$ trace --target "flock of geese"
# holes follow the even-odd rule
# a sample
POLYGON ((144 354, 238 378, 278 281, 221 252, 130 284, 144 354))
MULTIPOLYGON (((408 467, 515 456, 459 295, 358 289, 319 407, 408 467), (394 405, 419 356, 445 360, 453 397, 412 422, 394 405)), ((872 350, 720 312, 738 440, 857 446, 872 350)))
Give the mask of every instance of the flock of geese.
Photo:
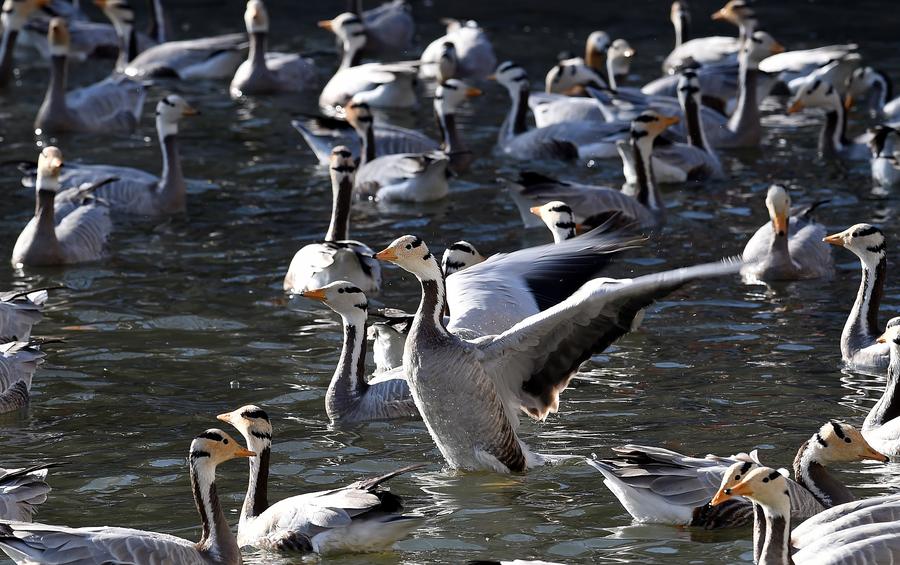
MULTIPOLYGON (((827 469, 843 463, 900 456, 900 317, 880 328, 877 319, 886 276, 886 239, 878 227, 861 223, 829 236, 812 215, 822 201, 793 209, 787 188, 772 184, 764 199, 770 218, 748 241, 741 257, 625 279, 603 276, 615 258, 665 231, 666 206, 658 185, 726 177, 717 151, 761 144, 760 102, 769 95, 787 97, 787 113, 816 109, 823 119, 819 148, 825 160, 870 159, 873 182, 886 186, 900 184, 900 106, 887 75, 863 64, 856 45, 834 45, 788 52, 761 24, 745 0, 731 0, 711 17, 737 26, 737 35, 691 38, 689 6, 676 0, 670 14, 677 42, 663 63, 663 76, 641 87, 625 85, 635 50, 600 30, 587 37, 584 57, 565 58, 551 65, 540 93, 516 61, 498 61, 487 33, 474 21, 447 21, 446 34, 430 43, 417 60, 392 60, 413 47, 414 22, 405 0, 395 0, 366 11, 358 4, 317 26, 334 34, 340 48, 340 64, 322 87, 314 59, 268 50, 269 16, 263 0, 247 0, 243 33, 172 41, 161 0, 151 1, 152 32, 139 33, 128 0, 94 0, 110 22, 89 21, 77 4, 61 0, 7 0, 3 3, 0 89, 17 89, 16 61, 36 51, 48 61, 47 90, 33 122, 38 134, 134 132, 152 92, 162 161, 160 175, 128 167, 68 162, 60 147, 44 146, 22 183, 35 189, 35 213, 15 242, 10 262, 17 269, 104 261, 116 224, 138 216, 164 218, 190 209, 177 139, 182 120, 199 113, 183 96, 158 91, 182 81, 213 80, 232 98, 295 92, 318 97, 321 115, 291 122, 320 164, 329 168, 333 196, 331 220, 322 240, 299 248, 284 273, 284 292, 322 302, 340 316, 344 340, 325 399, 325 413, 336 426, 402 418, 422 419, 449 469, 510 473, 576 458, 536 453, 519 437, 520 413, 540 422, 559 409, 562 395, 581 364, 639 326, 648 306, 696 280, 738 274, 749 283, 833 278, 832 245, 856 254, 862 267, 860 287, 841 336, 840 351, 849 369, 888 376, 884 394, 859 428, 833 420, 824 423, 798 450, 792 473, 765 465, 755 452, 695 458, 654 446, 624 445, 588 462, 636 521, 715 529, 754 524, 754 558, 759 563, 884 563, 900 557, 900 494, 858 501, 827 469), (452 197, 452 178, 466 175, 475 159, 455 116, 492 82, 507 90, 510 106, 497 134, 496 154, 520 162, 603 160, 622 163, 623 188, 579 183, 528 170, 503 180, 527 227, 547 225, 554 243, 483 257, 469 241, 449 244, 440 259, 419 236, 403 235, 378 252, 349 234, 353 203, 358 198, 419 203, 452 197), (415 315, 396 314, 369 327, 370 297, 383 291, 382 263, 396 264, 421 282, 421 301, 415 315), (431 90, 440 140, 387 122, 383 110, 418 107, 422 88, 431 90), (71 90, 66 72, 71 62, 116 56, 113 74, 97 83, 71 90), (856 138, 847 138, 848 115, 856 103, 882 123, 856 138), (373 339, 376 371, 367 375, 367 335, 373 339)), ((202 525, 200 541, 121 527, 64 527, 31 522, 38 505, 48 499, 47 464, 0 471, 0 549, 18 563, 238 564, 242 548, 319 554, 386 550, 422 525, 383 484, 421 464, 326 491, 304 493, 270 504, 267 489, 274 426, 263 407, 248 405, 218 416, 242 435, 246 448, 221 429, 208 429, 192 439, 188 461, 193 494, 202 525), (249 482, 235 537, 215 488, 217 466, 235 458, 249 458, 249 482)), ((30 336, 52 289, 15 289, 0 296, 0 414, 27 408, 32 379, 43 360, 42 340, 30 336)))

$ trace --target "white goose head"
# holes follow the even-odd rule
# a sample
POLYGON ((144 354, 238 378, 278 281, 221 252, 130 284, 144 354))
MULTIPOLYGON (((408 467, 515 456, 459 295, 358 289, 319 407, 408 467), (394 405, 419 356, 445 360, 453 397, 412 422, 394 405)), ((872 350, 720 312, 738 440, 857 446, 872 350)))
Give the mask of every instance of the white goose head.
POLYGON ((37 177, 35 187, 36 191, 49 191, 54 193, 58 191, 60 185, 59 180, 60 171, 64 163, 62 153, 60 149, 54 146, 48 146, 43 149, 38 158, 37 177))
POLYGON ((869 224, 859 223, 841 232, 827 236, 822 240, 827 243, 848 249, 859 257, 861 261, 873 269, 886 255, 885 246, 886 242, 883 232, 876 227, 869 224))
POLYGON ((585 56, 584 61, 590 67, 598 70, 603 68, 606 55, 611 43, 611 39, 607 32, 600 30, 591 33, 586 40, 585 49, 585 56))
POLYGON ((169 136, 177 134, 180 120, 184 117, 196 116, 200 112, 186 102, 181 96, 174 94, 165 95, 157 104, 156 111, 156 121, 159 138, 164 139, 169 136))
POLYGON ((667 128, 672 125, 677 124, 681 119, 677 116, 670 116, 662 115, 653 110, 646 110, 631 121, 631 136, 633 140, 638 141, 646 140, 651 142, 667 128))
POLYGON ((607 53, 610 69, 615 76, 626 76, 630 71, 631 64, 635 54, 635 51, 625 39, 616 39, 610 46, 607 53))
POLYGON ((220 414, 217 417, 218 420, 229 423, 237 429, 249 444, 271 443, 273 429, 268 416, 264 410, 255 405, 245 405, 231 412, 220 414))
POLYGON ((496 69, 495 72, 491 77, 504 87, 511 93, 517 93, 523 90, 528 90, 530 87, 527 74, 522 67, 510 61, 502 62, 496 69))
POLYGON ((772 222, 773 230, 777 236, 786 236, 788 232, 789 219, 791 200, 784 186, 776 184, 772 184, 768 189, 765 202, 770 218, 772 222))
POLYGON ((244 15, 244 20, 247 32, 250 34, 259 33, 267 33, 269 30, 269 17, 265 6, 261 0, 248 0, 244 15))
POLYGON ((55 17, 50 20, 48 28, 48 40, 51 56, 68 56, 70 47, 70 33, 66 22, 63 18, 55 17))
POLYGON ((319 21, 317 26, 332 32, 341 40, 344 50, 350 52, 356 52, 363 48, 366 44, 366 32, 364 24, 358 15, 350 12, 345 12, 330 20, 319 21))
POLYGON ((796 113, 805 108, 821 108, 827 111, 833 111, 841 108, 841 99, 839 93, 831 83, 826 80, 818 78, 811 78, 796 93, 787 111, 788 114, 796 113))
POLYGON ((367 318, 368 301, 364 292, 354 284, 346 281, 336 281, 321 288, 306 290, 300 293, 303 297, 322 302, 337 313, 346 318, 363 321, 367 318))
POLYGON ((441 46, 440 54, 438 60, 436 77, 438 82, 442 83, 455 77, 458 70, 458 57, 455 45, 452 41, 445 41, 441 46))
POLYGON ((891 345, 891 350, 900 352, 900 317, 894 317, 888 321, 885 330, 882 335, 878 337, 876 341, 879 343, 887 343, 891 345))
POLYGON ((442 270, 445 277, 457 272, 464 270, 476 264, 483 262, 485 259, 470 242, 463 241, 459 241, 449 246, 444 252, 441 263, 442 270))
POLYGON ((725 21, 733 24, 736 26, 745 25, 756 21, 755 13, 745 0, 730 0, 725 6, 712 14, 711 19, 714 20, 725 21))
POLYGON ((752 470, 739 482, 732 486, 720 488, 709 504, 715 506, 737 496, 743 496, 767 508, 767 510, 779 516, 786 517, 790 515, 791 503, 787 479, 782 470, 777 470, 767 467, 759 467, 752 470))
POLYGON ((869 460, 883 462, 889 461, 888 457, 872 448, 863 436, 861 432, 851 425, 840 421, 832 420, 822 426, 809 442, 809 447, 815 451, 815 459, 821 463, 827 465, 833 463, 843 463, 869 460))
POLYGON ((350 149, 347 146, 341 145, 333 148, 331 154, 329 171, 332 181, 333 187, 338 187, 343 183, 349 182, 352 185, 357 168, 356 162, 350 149))
POLYGON ((468 98, 480 96, 482 92, 479 88, 472 87, 457 79, 449 79, 438 85, 435 90, 434 101, 435 111, 440 115, 450 115, 455 114, 458 109, 468 98))
POLYGON ((570 94, 579 93, 580 89, 587 85, 591 85, 599 87, 605 86, 605 81, 595 70, 578 57, 561 61, 549 70, 545 78, 545 91, 549 93, 557 93, 570 94))
POLYGON ((395 240, 386 248, 375 255, 378 260, 390 262, 395 264, 418 277, 421 281, 432 281, 441 280, 443 276, 438 263, 422 239, 412 235, 405 235, 395 240))
POLYGON ((750 68, 756 69, 761 61, 770 56, 784 52, 785 48, 768 33, 764 31, 754 31, 741 48, 741 55, 750 66, 750 68))
POLYGON ((530 208, 530 212, 539 217, 552 232, 556 243, 563 241, 575 235, 578 226, 575 221, 574 213, 571 207, 565 203, 557 200, 549 202, 541 206, 537 206, 530 208))
POLYGON ((753 470, 761 466, 753 461, 738 461, 730 466, 726 471, 721 480, 719 490, 721 491, 733 487, 739 483, 753 470))
POLYGON ((844 102, 845 108, 849 110, 853 105, 855 100, 871 95, 871 100, 870 110, 876 113, 881 109, 875 105, 879 102, 883 104, 893 99, 893 83, 888 75, 870 66, 865 66, 853 70, 846 80, 846 96, 844 102))
POLYGON ((192 466, 215 466, 237 457, 253 457, 257 454, 244 448, 228 434, 219 429, 208 429, 195 437, 191 444, 189 457, 192 466))

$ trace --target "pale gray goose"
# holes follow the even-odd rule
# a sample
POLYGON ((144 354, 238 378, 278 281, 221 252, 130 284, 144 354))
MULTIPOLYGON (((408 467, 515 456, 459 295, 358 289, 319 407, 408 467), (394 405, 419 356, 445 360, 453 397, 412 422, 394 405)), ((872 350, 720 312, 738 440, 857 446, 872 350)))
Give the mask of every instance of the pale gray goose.
POLYGON ((631 129, 630 149, 637 173, 637 185, 634 197, 615 188, 589 185, 553 179, 536 173, 522 172, 516 181, 505 180, 526 227, 540 226, 540 221, 531 214, 530 208, 554 200, 561 200, 569 204, 574 212, 575 221, 587 227, 597 226, 614 217, 619 221, 640 229, 659 229, 665 224, 665 206, 658 188, 651 159, 654 148, 654 140, 669 126, 680 121, 676 116, 662 116, 649 109, 632 121, 631 129))
POLYGON ((415 31, 415 23, 412 16, 409 3, 405 0, 390 0, 368 10, 363 10, 363 0, 349 0, 348 11, 361 16, 366 36, 366 54, 373 55, 393 54, 398 51, 404 51, 410 48, 415 31))
POLYGON ((445 44, 449 43, 454 46, 457 62, 454 78, 465 79, 484 79, 493 72, 497 64, 497 60, 491 43, 483 29, 474 20, 462 21, 447 18, 441 21, 446 24, 446 34, 432 41, 425 49, 420 57, 421 67, 421 76, 428 78, 434 78, 438 76, 439 63, 445 44))
POLYGON ((108 207, 90 195, 84 196, 80 205, 57 223, 54 210, 54 201, 59 185, 59 172, 62 165, 62 152, 55 147, 45 147, 39 158, 36 184, 36 205, 35 214, 19 235, 13 250, 11 262, 15 268, 42 266, 51 266, 96 261, 104 257, 106 252, 106 245, 112 226, 108 207))
POLYGON ((544 224, 548 227, 553 237, 554 243, 559 243, 576 237, 579 226, 575 221, 574 213, 569 205, 561 201, 555 200, 542 205, 530 208, 530 212, 542 220, 544 224))
POLYGON ((14 54, 16 42, 30 16, 39 8, 47 5, 50 0, 22 0, 8 3, 4 3, 0 22, 3 28, 2 39, 0 43, 0 89, 6 86, 13 81, 14 54))
POLYGON ((760 62, 759 67, 761 71, 776 77, 793 91, 798 85, 797 80, 802 78, 822 67, 834 62, 849 58, 858 57, 856 44, 845 44, 841 45, 832 45, 803 50, 794 50, 772 55, 760 62))
POLYGON ((244 52, 248 44, 246 33, 234 33, 215 36, 175 41, 168 41, 144 50, 127 65, 124 72, 127 76, 135 77, 185 80, 224 79, 231 79, 240 65, 245 59, 244 52))
POLYGON ((898 381, 900 377, 900 317, 895 317, 888 321, 885 331, 875 342, 889 345, 890 351, 890 361, 887 372, 887 380, 882 396, 870 410, 862 426, 862 432, 866 439, 881 452, 893 457, 900 455, 900 396, 897 389, 898 381))
POLYGON ((6 469, 0 468, 0 520, 11 520, 21 522, 31 522, 37 511, 36 507, 46 501, 47 494, 52 490, 46 481, 48 469, 56 465, 51 463, 16 469, 6 469))
POLYGON ((847 120, 845 107, 840 93, 831 83, 824 79, 812 77, 800 88, 792 99, 791 103, 787 110, 787 114, 793 114, 807 108, 821 108, 825 114, 825 120, 819 135, 818 149, 821 155, 827 159, 835 159, 839 157, 854 160, 869 160, 870 152, 867 143, 870 136, 865 134, 855 139, 848 139, 846 135, 847 120))
POLYGON ((858 524, 852 523, 843 528, 834 527, 841 517, 853 519, 853 514, 858 508, 857 503, 838 506, 827 511, 830 521, 823 522, 814 517, 809 525, 801 524, 799 528, 805 535, 808 543, 798 548, 791 532, 792 501, 785 484, 788 479, 779 471, 764 466, 751 471, 736 484, 719 488, 711 504, 720 504, 739 496, 747 497, 761 507, 763 516, 757 516, 757 521, 763 521, 765 526, 757 527, 763 535, 758 536, 753 553, 759 556, 758 562, 765 565, 832 565, 852 563, 888 563, 900 558, 900 516, 897 512, 896 498, 881 497, 873 502, 877 506, 883 504, 890 507, 888 521, 858 524))
POLYGON ((171 94, 163 97, 156 105, 156 127, 162 158, 162 169, 160 177, 138 169, 108 165, 73 165, 61 175, 61 181, 72 187, 60 193, 57 198, 56 211, 58 216, 65 217, 80 202, 84 195, 83 185, 101 185, 89 190, 106 203, 114 214, 156 217, 186 212, 186 189, 188 184, 183 175, 177 141, 180 121, 184 117, 197 115, 198 111, 191 106, 180 96, 171 94))
POLYGON ((749 282, 798 280, 820 278, 830 279, 835 272, 830 248, 822 239, 827 235, 824 226, 813 221, 812 212, 825 201, 817 202, 805 208, 792 210, 790 196, 782 185, 774 184, 768 189, 765 202, 771 221, 760 227, 746 244, 742 256, 746 266, 742 270, 743 277, 749 282))
POLYGON ((236 71, 230 86, 230 93, 233 98, 249 95, 258 95, 302 91, 316 86, 317 81, 315 64, 312 60, 292 53, 268 52, 266 47, 269 33, 269 20, 267 10, 261 0, 248 0, 244 18, 250 41, 250 47, 248 58, 236 71))
POLYGON ((692 280, 735 273, 740 265, 733 262, 705 265, 625 280, 596 279, 589 282, 560 304, 521 322, 501 334, 468 341, 450 333, 444 323, 442 314, 445 297, 444 279, 438 262, 421 239, 409 235, 399 238, 375 257, 392 262, 416 276, 422 287, 422 298, 407 341, 403 365, 414 400, 439 450, 451 468, 490 470, 503 473, 523 471, 554 459, 531 452, 517 435, 519 410, 523 410, 539 421, 558 409, 559 396, 580 366, 592 353, 602 351, 614 341, 631 330, 641 310, 692 280))
POLYGON ((94 132, 105 133, 134 131, 139 121, 146 93, 144 86, 125 77, 114 76, 97 83, 66 93, 69 34, 64 20, 54 17, 49 24, 48 34, 52 55, 48 88, 33 125, 39 133, 82 132, 94 132))
POLYGON ((299 294, 304 297, 322 302, 341 316, 342 325, 344 333, 341 354, 334 374, 327 389, 325 401, 326 412, 332 424, 350 425, 375 420, 385 420, 399 418, 414 418, 419 415, 402 372, 381 375, 367 382, 365 375, 366 345, 366 326, 368 303, 365 293, 352 283, 345 281, 336 281, 322 288, 305 290, 299 294))
POLYGON ((878 310, 883 297, 887 266, 886 241, 883 232, 876 227, 868 224, 857 224, 841 232, 823 238, 826 243, 845 248, 854 253, 860 260, 862 271, 861 283, 852 308, 842 332, 840 345, 843 362, 852 370, 883 375, 888 367, 890 359, 890 347, 884 343, 878 343, 877 339, 881 333, 878 322, 878 310))
MULTIPOLYGON (((688 526, 709 529, 716 529, 745 526, 753 523, 753 510, 747 501, 736 501, 724 506, 710 506, 709 502, 721 485, 737 482, 751 470, 762 465, 756 451, 724 457, 713 455, 690 457, 663 448, 630 444, 613 448, 614 456, 610 459, 588 459, 588 463, 603 475, 605 484, 636 522, 688 526)), ((788 481, 794 518, 805 519, 833 506, 854 500, 853 494, 827 471, 826 466, 836 463, 870 460, 888 461, 885 455, 873 449, 859 431, 846 423, 830 421, 799 447, 793 463, 794 480, 788 481)))
POLYGON ((381 287, 381 265, 373 257, 374 252, 367 245, 349 238, 349 223, 352 204, 356 166, 351 153, 344 145, 333 149, 330 170, 332 190, 332 211, 330 223, 324 241, 307 244, 295 253, 283 282, 285 292, 298 293, 307 290, 320 288, 336 281, 349 280, 369 294, 377 294, 381 287))
POLYGON ((242 434, 255 455, 250 460, 249 482, 238 526, 238 544, 242 547, 252 546, 263 550, 323 554, 382 551, 388 550, 395 542, 405 537, 422 522, 419 518, 402 514, 402 500, 397 496, 379 487, 390 479, 421 467, 417 465, 406 467, 375 477, 358 481, 342 487, 297 495, 269 504, 267 492, 273 430, 269 417, 265 411, 254 405, 246 405, 231 412, 218 415, 218 419, 231 424, 242 434))
POLYGON ((42 319, 42 310, 48 298, 48 289, 14 290, 0 294, 0 336, 12 337, 18 340, 26 341, 30 338, 32 327, 42 319))
POLYGON ((0 345, 0 414, 15 411, 28 406, 33 375, 45 356, 40 350, 37 342, 19 340, 15 340, 0 345))
POLYGON ((209 429, 197 436, 191 444, 188 460, 192 490, 202 524, 200 541, 194 542, 167 534, 111 526, 74 528, 34 523, 0 521, 0 549, 18 564, 49 563, 64 565, 91 563, 175 563, 181 565, 238 565, 242 563, 241 552, 221 507, 215 483, 217 465, 238 457, 254 457, 255 453, 245 449, 225 432, 217 429, 209 429))

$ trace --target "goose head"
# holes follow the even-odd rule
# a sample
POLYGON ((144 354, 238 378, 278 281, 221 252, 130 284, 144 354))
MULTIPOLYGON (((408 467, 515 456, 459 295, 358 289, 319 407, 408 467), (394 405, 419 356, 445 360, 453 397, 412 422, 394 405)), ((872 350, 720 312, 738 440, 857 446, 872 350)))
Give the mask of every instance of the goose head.
POLYGON ((589 85, 597 87, 606 87, 605 81, 593 68, 589 66, 580 58, 564 59, 549 70, 545 78, 545 91, 549 93, 576 94, 581 94, 584 86, 589 85))
POLYGON ((368 301, 364 292, 353 283, 345 281, 337 281, 317 289, 311 289, 301 292, 301 296, 323 303, 340 315, 348 319, 364 321, 367 317, 368 301))
POLYGON ((470 242, 463 241, 459 241, 449 246, 444 252, 442 257, 441 266, 445 277, 457 272, 464 270, 476 264, 483 262, 485 259, 470 242))
POLYGON ((814 459, 823 464, 840 463, 870 460, 884 462, 890 461, 887 456, 877 451, 868 443, 859 430, 849 424, 831 419, 828 423, 824 424, 808 443, 808 449, 812 449, 814 459))
POLYGON ((451 115, 455 114, 459 107, 469 98, 480 96, 482 92, 479 88, 472 87, 457 79, 449 79, 438 85, 435 90, 434 99, 435 112, 439 115, 451 115))
POLYGON ((631 121, 631 136, 633 140, 638 141, 644 140, 651 141, 672 125, 679 123, 680 119, 678 116, 669 116, 660 114, 653 110, 646 110, 631 121))
POLYGON ((772 224, 774 233, 780 237, 786 236, 788 232, 789 219, 791 200, 784 186, 776 184, 772 184, 768 189, 765 202, 772 224))
POLYGON ((588 37, 585 44, 585 53, 584 62, 591 68, 595 70, 603 70, 605 63, 604 59, 606 56, 611 43, 611 37, 604 31, 597 30, 591 33, 588 37))
POLYGON ((683 107, 689 98, 699 107, 702 96, 701 86, 697 72, 691 68, 686 68, 681 73, 677 87, 677 91, 680 105, 683 107))
POLYGON ((194 438, 190 447, 190 459, 191 465, 210 466, 214 467, 231 459, 242 457, 253 457, 257 455, 255 452, 245 449, 229 435, 220 429, 208 429, 194 438))
POLYGON ((724 474, 720 483, 719 491, 733 487, 742 481, 751 471, 760 467, 759 463, 752 461, 738 461, 729 467, 724 474))
POLYGON ((458 57, 455 45, 452 41, 445 41, 441 46, 437 67, 438 67, 436 77, 438 82, 442 83, 456 76, 458 69, 458 57))
POLYGON ((248 0, 244 15, 244 20, 247 32, 250 34, 259 33, 267 33, 269 30, 269 17, 264 3, 260 0, 248 0))
POLYGON ((161 140, 169 136, 177 134, 180 120, 185 117, 189 117, 199 115, 199 111, 186 102, 181 96, 174 94, 168 94, 161 99, 157 104, 156 109, 156 121, 158 134, 161 140))
POLYGON ((862 262, 870 268, 874 268, 886 255, 885 246, 886 242, 883 232, 878 228, 869 224, 859 223, 841 232, 827 236, 822 240, 827 243, 848 249, 859 257, 862 262))
POLYGON ((881 157, 885 157, 884 152, 886 146, 889 154, 893 153, 892 149, 896 148, 898 140, 894 140, 890 147, 888 147, 888 140, 891 135, 900 137, 900 131, 889 126, 881 124, 869 129, 868 132, 871 136, 867 143, 873 159, 881 157))
POLYGON ((331 153, 330 162, 330 174, 333 186, 338 187, 343 183, 349 182, 352 186, 357 167, 356 162, 350 149, 347 146, 341 145, 333 148, 331 153))
POLYGON ((530 207, 530 212, 540 218, 553 233, 555 242, 559 242, 564 240, 577 230, 578 226, 575 221, 574 213, 571 207, 565 203, 557 200, 549 202, 541 206, 530 207))
POLYGON ((370 107, 368 103, 359 101, 355 99, 351 99, 344 109, 345 114, 345 118, 350 125, 363 137, 367 131, 372 128, 374 119, 370 107))
POLYGON ((218 420, 229 423, 242 435, 249 446, 256 446, 259 451, 265 446, 260 444, 271 444, 273 429, 268 416, 264 410, 255 405, 245 405, 231 412, 216 415, 218 420))
POLYGON ((66 56, 69 54, 70 42, 70 35, 66 21, 63 18, 55 17, 50 20, 48 28, 48 40, 51 56, 66 56))
POLYGON ((882 335, 875 340, 879 343, 886 343, 890 344, 892 352, 896 351, 900 353, 900 317, 894 317, 888 321, 885 330, 882 335))
POLYGON ((676 0, 671 4, 670 15, 670 21, 676 28, 680 27, 685 23, 690 23, 690 13, 688 3, 684 0, 676 0))
POLYGON ((750 68, 756 69, 761 61, 770 56, 784 52, 785 48, 767 32, 763 31, 754 31, 741 48, 740 57, 748 64, 750 68))
POLYGON ((17 31, 22 29, 30 16, 38 9, 46 7, 50 5, 50 0, 5 0, 2 5, 2 15, 0 15, 0 22, 5 30, 6 28, 17 31))
POLYGON ((838 109, 841 105, 840 95, 832 84, 828 80, 817 78, 810 78, 797 92, 792 100, 787 112, 789 115, 800 111, 805 108, 821 108, 827 111, 833 111, 838 109))
POLYGON ((732 486, 721 488, 717 491, 710 503, 715 506, 737 496, 743 496, 765 507, 771 512, 780 516, 790 516, 791 504, 788 485, 784 470, 777 470, 767 467, 759 467, 752 470, 739 482, 732 486))
POLYGON ((47 191, 55 193, 58 191, 60 185, 59 180, 60 171, 64 163, 62 153, 60 149, 54 146, 48 146, 43 149, 38 158, 37 175, 35 187, 36 191, 47 191))
POLYGON ((488 77, 489 80, 494 80, 507 89, 511 93, 517 93, 530 88, 527 72, 520 66, 510 61, 506 61, 498 65, 493 75, 488 77))
POLYGON ((853 105, 855 100, 866 98, 868 102, 868 109, 873 115, 877 115, 881 105, 889 101, 893 95, 893 85, 888 75, 870 66, 855 68, 846 79, 844 106, 848 111, 853 105))
POLYGON ((635 54, 635 51, 625 39, 616 39, 610 46, 607 52, 608 61, 612 74, 617 77, 622 77, 627 75, 630 71, 630 67, 635 54))
POLYGON ((755 13, 745 0, 731 0, 720 9, 712 14, 711 19, 713 20, 724 21, 739 26, 751 21, 755 21, 755 13))
POLYGON ((94 4, 99 7, 118 30, 125 28, 130 28, 134 26, 135 13, 133 8, 128 0, 94 0, 94 4))
POLYGON ((416 276, 423 281, 435 281, 442 280, 443 276, 438 263, 422 239, 412 235, 405 235, 395 240, 386 248, 375 255, 376 259, 393 263, 416 276))
POLYGON ((354 53, 366 46, 366 32, 364 24, 358 15, 350 12, 345 12, 330 20, 319 21, 318 26, 335 34, 342 43, 345 52, 354 53))

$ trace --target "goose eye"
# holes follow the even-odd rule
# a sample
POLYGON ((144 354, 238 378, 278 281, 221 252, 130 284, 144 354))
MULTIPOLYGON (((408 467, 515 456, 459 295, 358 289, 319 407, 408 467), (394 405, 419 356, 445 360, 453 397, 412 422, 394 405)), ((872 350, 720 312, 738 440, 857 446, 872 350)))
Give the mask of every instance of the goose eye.
POLYGON ((407 250, 411 250, 412 248, 413 247, 409 244, 407 244, 406 247, 407 250))
POLYGON ((223 442, 226 446, 229 442, 229 440, 227 439, 223 439, 223 442))
POLYGON ((853 441, 848 437, 843 439, 846 443, 850 443, 853 441))
POLYGON ((345 292, 343 288, 339 288, 338 291, 338 293, 343 294, 345 292))

